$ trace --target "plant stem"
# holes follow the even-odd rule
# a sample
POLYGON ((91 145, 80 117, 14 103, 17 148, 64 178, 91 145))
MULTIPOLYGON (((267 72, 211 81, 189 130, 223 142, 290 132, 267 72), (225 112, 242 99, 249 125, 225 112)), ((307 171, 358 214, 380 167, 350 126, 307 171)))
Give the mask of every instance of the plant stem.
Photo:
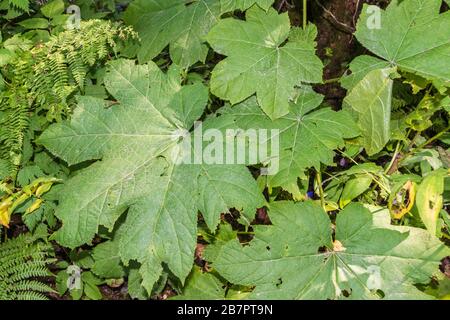
POLYGON ((303 0, 303 28, 305 31, 307 24, 307 0, 303 0))
POLYGON ((324 193, 322 185, 322 179, 320 171, 316 171, 316 181, 319 189, 319 193, 321 202, 321 205, 326 212, 326 209, 324 197, 324 193))
MULTIPOLYGON (((388 189, 383 185, 381 181, 378 180, 377 176, 369 172, 364 170, 364 173, 372 177, 373 180, 379 187, 387 192, 388 192, 388 189)), ((359 163, 343 151, 338 149, 337 151, 339 152, 347 158, 351 160, 355 165, 358 165, 359 163)), ((361 155, 358 156, 362 157, 364 162, 367 162, 366 158, 365 160, 361 155)), ((346 172, 340 172, 342 173, 338 173, 337 175, 343 174, 346 172)), ((374 190, 374 188, 371 189, 374 190)))
MULTIPOLYGON (((403 157, 399 160, 398 164, 399 164, 405 159, 409 156, 413 154, 415 151, 420 149, 433 142, 439 138, 450 130, 450 125, 448 125, 445 129, 440 132, 423 143, 411 149, 410 147, 409 150, 409 151, 403 155, 403 157)), ((419 134, 416 134, 416 135, 413 140, 414 142, 418 135, 419 134)), ((413 144, 409 145, 412 146, 413 144)))
POLYGON ((422 148, 438 139, 439 138, 450 130, 450 125, 448 125, 445 129, 434 136, 418 146, 414 149, 418 149, 422 148))
POLYGON ((388 166, 383 173, 388 174, 396 160, 397 159, 400 147, 401 141, 399 140, 396 146, 396 148, 393 156, 388 166))

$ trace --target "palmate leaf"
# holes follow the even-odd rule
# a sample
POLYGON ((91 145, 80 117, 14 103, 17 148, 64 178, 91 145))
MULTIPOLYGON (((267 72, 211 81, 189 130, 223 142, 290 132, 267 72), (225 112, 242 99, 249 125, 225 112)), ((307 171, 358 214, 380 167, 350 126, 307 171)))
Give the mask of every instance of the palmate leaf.
POLYGON ((119 239, 119 254, 125 263, 132 259, 138 260, 141 264, 140 270, 144 285, 149 293, 162 271, 161 263, 165 262, 173 273, 183 281, 192 267, 197 231, 197 212, 201 210, 209 228, 214 231, 221 213, 232 207, 242 211, 250 219, 254 216, 256 208, 264 205, 264 200, 258 189, 255 181, 246 167, 242 165, 175 164, 173 152, 177 145, 177 131, 190 129, 195 121, 202 113, 208 98, 207 88, 200 84, 182 87, 178 69, 172 66, 166 75, 158 69, 154 63, 138 66, 131 61, 120 60, 110 63, 105 80, 107 90, 119 102, 107 108, 105 101, 90 97, 81 97, 71 121, 53 125, 38 140, 54 154, 71 164, 91 160, 102 159, 79 172, 67 182, 55 215, 62 220, 64 226, 54 235, 58 242, 72 248, 90 242, 101 225, 112 228, 120 215, 128 208, 127 220, 122 224, 119 239))
MULTIPOLYGON (((357 25, 356 37, 364 46, 379 57, 385 59, 392 65, 397 66, 402 70, 416 74, 430 80, 437 80, 450 86, 450 28, 450 12, 439 14, 442 0, 396 0, 391 2, 386 10, 381 10, 381 16, 379 28, 371 23, 374 14, 365 4, 357 25)), ((364 56, 356 59, 369 59, 364 56)), ((359 72, 361 70, 353 70, 359 72)))
POLYGON ((410 0, 400 1, 396 0, 391 2, 386 10, 372 10, 374 6, 364 6, 357 25, 356 37, 363 45, 379 57, 363 55, 356 58, 350 65, 351 74, 344 77, 341 81, 343 86, 349 90, 346 101, 357 114, 359 124, 362 130, 362 144, 370 156, 381 151, 390 138, 390 112, 392 101, 392 81, 384 70, 391 68, 397 68, 401 71, 412 73, 431 81, 439 88, 450 86, 450 63, 444 57, 450 57, 450 12, 439 14, 442 0, 410 0), (380 12, 379 26, 375 24, 376 16, 380 12))
POLYGON ((223 19, 215 26, 211 30, 207 37, 209 43, 215 51, 228 57, 215 66, 212 72, 211 84, 211 92, 222 99, 229 100, 233 105, 256 93, 260 106, 269 117, 273 119, 286 115, 289 111, 289 100, 295 92, 295 86, 305 83, 318 83, 322 81, 322 63, 315 53, 316 44, 314 40, 317 34, 316 28, 312 25, 306 30, 295 28, 291 29, 288 13, 278 14, 273 8, 267 11, 255 6, 246 11, 246 21, 230 18, 223 19))
POLYGON ((173 62, 182 67, 188 67, 198 61, 204 62, 208 51, 208 48, 204 42, 204 38, 212 26, 216 24, 221 14, 221 5, 219 0, 196 0, 192 1, 180 0, 135 0, 129 6, 124 16, 125 22, 133 26, 140 36, 142 41, 142 45, 138 52, 138 58, 141 63, 149 61, 155 57, 168 45, 170 45, 170 53, 173 62))
POLYGON ((437 271, 441 259, 450 254, 450 250, 436 238, 423 229, 391 226, 389 214, 386 209, 373 213, 359 204, 351 204, 338 214, 334 239, 331 222, 327 214, 313 202, 297 203, 283 201, 272 203, 270 207, 270 216, 273 226, 256 226, 255 237, 248 245, 243 246, 236 240, 231 241, 222 247, 211 266, 229 281, 235 284, 256 286, 249 299, 376 299, 382 296, 386 299, 426 299, 431 298, 416 288, 413 284, 428 283, 432 275, 437 271))
MULTIPOLYGON (((274 174, 267 177, 269 187, 275 187, 280 186, 291 192, 296 192, 298 177, 304 177, 304 172, 307 168, 314 167, 319 170, 321 163, 332 166, 334 154, 333 150, 344 146, 344 139, 358 136, 359 131, 350 114, 345 111, 336 112, 328 108, 317 109, 323 100, 323 96, 314 92, 309 88, 303 88, 295 102, 289 106, 289 113, 276 120, 271 120, 259 107, 254 97, 250 98, 242 103, 231 108, 224 108, 222 112, 223 116, 233 117, 237 127, 245 130, 250 129, 276 129, 280 133, 272 138, 279 139, 279 157, 275 160, 279 161, 279 170, 274 174)), ((269 153, 267 158, 261 157, 256 161, 259 163, 271 162, 269 153)))
POLYGON ((236 10, 245 10, 255 4, 266 10, 272 5, 273 0, 195 0, 191 1, 183 0, 134 0, 129 6, 124 16, 125 22, 133 26, 142 39, 142 44, 137 53, 139 61, 144 63, 156 57, 166 46, 170 45, 170 55, 173 62, 182 67, 186 68, 197 62, 204 62, 209 49, 205 43, 205 38, 211 28, 216 24, 223 13, 236 10))

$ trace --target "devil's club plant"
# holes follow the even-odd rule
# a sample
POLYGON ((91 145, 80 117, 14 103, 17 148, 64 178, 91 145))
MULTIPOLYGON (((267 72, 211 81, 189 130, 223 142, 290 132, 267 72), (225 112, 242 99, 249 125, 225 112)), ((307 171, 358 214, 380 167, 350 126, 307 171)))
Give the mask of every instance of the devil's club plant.
MULTIPOLYGON (((0 132, 0 140, 17 147, 0 146, 4 155, 0 162, 0 221, 6 228, 24 222, 34 237, 54 243, 58 258, 57 292, 75 299, 102 299, 101 284, 137 299, 161 298, 176 295, 175 299, 411 299, 448 298, 448 265, 450 229, 449 203, 450 17, 448 0, 391 0, 385 9, 363 4, 353 33, 347 37, 364 53, 334 68, 333 48, 347 45, 346 35, 325 49, 329 34, 308 23, 308 14, 330 9, 323 3, 308 11, 308 1, 241 0, 133 0, 118 4, 114 1, 82 2, 81 17, 100 17, 124 22, 81 21, 81 29, 66 31, 65 0, 39 2, 0 0, 0 11, 7 13, 0 37, 0 117, 12 119, 0 132), (106 31, 102 47, 75 43, 95 23, 116 26, 120 40, 128 33, 133 40, 115 45, 114 38, 106 31), (49 56, 32 54, 52 47, 53 39, 63 39, 48 65, 49 56), (24 77, 20 70, 31 70, 30 59, 45 72, 24 77), (343 71, 338 79, 327 79, 334 69, 343 71), (58 104, 46 99, 49 92, 58 97, 58 104), (60 52, 79 52, 77 60, 60 52), (52 181, 35 185, 30 181, 52 181)), ((7 292, 20 292, 14 297, 45 297, 51 289, 30 278, 44 274, 26 272, 3 286, 7 292)), ((5 276, 14 275, 7 260, 0 258, 0 269, 5 276)), ((14 252, 26 248, 18 242, 14 252)))

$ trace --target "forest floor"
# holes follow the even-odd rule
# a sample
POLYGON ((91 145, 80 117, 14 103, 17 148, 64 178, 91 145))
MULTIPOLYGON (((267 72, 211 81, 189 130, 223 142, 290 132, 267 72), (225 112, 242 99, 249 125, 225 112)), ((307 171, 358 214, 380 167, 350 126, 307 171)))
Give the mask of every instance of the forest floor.
MULTIPOLYGON (((353 34, 359 14, 364 3, 372 4, 384 7, 388 4, 389 0, 312 0, 308 9, 308 20, 318 27, 317 51, 325 66, 324 73, 324 84, 314 86, 315 90, 324 95, 326 103, 339 110, 346 93, 336 80, 342 76, 347 69, 348 65, 353 58, 365 52, 364 48, 359 44, 353 34)), ((288 11, 293 24, 298 26, 302 25, 302 18, 301 1, 293 0, 277 0, 274 7, 281 12, 288 11)), ((126 282, 115 288, 105 284, 99 287, 104 300, 119 300, 128 299, 126 282)), ((8 235, 13 237, 28 231, 17 214, 13 219, 8 235)), ((176 293, 168 286, 156 299, 166 299, 176 293)), ((450 257, 441 264, 441 271, 450 276, 450 257)), ((200 243, 197 248, 197 256, 196 263, 204 268, 204 262, 201 258, 202 245, 200 243)), ((67 258, 67 254, 61 246, 56 248, 57 257, 63 259, 67 258)), ((262 211, 258 217, 262 224, 267 223, 267 214, 262 211)), ((61 297, 56 293, 49 296, 53 299, 69 299, 65 296, 61 297)))

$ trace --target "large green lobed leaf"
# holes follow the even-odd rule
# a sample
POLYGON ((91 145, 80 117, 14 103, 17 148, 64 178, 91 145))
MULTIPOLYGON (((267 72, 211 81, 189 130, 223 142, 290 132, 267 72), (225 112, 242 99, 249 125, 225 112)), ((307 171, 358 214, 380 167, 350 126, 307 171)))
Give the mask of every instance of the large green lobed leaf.
POLYGON ((323 209, 311 202, 297 203, 283 201, 272 203, 270 207, 270 216, 273 226, 256 226, 255 237, 248 245, 242 246, 236 239, 223 246, 211 265, 231 283, 256 287, 249 299, 364 299, 425 299, 432 298, 416 288, 414 284, 429 282, 432 275, 437 271, 441 259, 450 254, 450 250, 436 238, 423 229, 391 226, 389 212, 383 210, 373 213, 359 204, 351 204, 337 215, 334 237, 330 219, 323 209))
POLYGON ((312 167, 319 169, 321 164, 332 165, 335 154, 333 150, 344 146, 345 139, 358 136, 359 131, 349 112, 343 111, 336 112, 327 107, 318 109, 323 99, 322 95, 315 93, 311 88, 303 88, 298 94, 297 100, 289 105, 289 113, 275 120, 271 120, 259 107, 255 98, 250 98, 242 103, 231 108, 224 108, 221 113, 225 116, 232 117, 237 126, 242 129, 263 129, 278 130, 278 134, 273 135, 272 140, 279 140, 279 155, 274 155, 277 159, 270 160, 271 154, 258 158, 257 163, 268 163, 275 161, 279 163, 278 171, 267 177, 269 187, 275 187, 280 186, 295 194, 297 187, 297 179, 304 176, 304 171, 312 167))
POLYGON ((357 26, 356 37, 365 47, 378 56, 386 60, 392 65, 398 66, 402 70, 415 73, 429 80, 439 80, 450 84, 450 40, 450 12, 439 13, 443 0, 395 0, 390 2, 389 6, 384 10, 379 9, 381 14, 379 26, 373 25, 374 11, 369 9, 368 5, 364 4, 357 26))
POLYGON ((274 0, 195 0, 191 1, 183 0, 134 0, 127 9, 124 15, 125 22, 133 26, 140 36, 142 41, 141 45, 137 50, 137 55, 140 62, 145 63, 156 57, 168 45, 172 61, 181 67, 186 68, 198 62, 205 62, 209 47, 205 43, 205 38, 211 28, 219 22, 220 16, 224 13, 236 10, 246 10, 254 5, 268 10, 274 0))
POLYGON ((148 62, 159 54, 166 46, 170 45, 170 52, 172 60, 177 64, 183 67, 187 67, 199 61, 204 62, 209 48, 204 43, 204 38, 210 29, 218 20, 221 14, 221 5, 219 0, 195 0, 186 6, 187 1, 183 0, 135 0, 130 5, 125 13, 124 18, 125 22, 133 26, 140 36, 142 41, 142 44, 138 51, 138 58, 141 63, 148 62))
POLYGON ((304 83, 322 83, 322 63, 315 53, 317 31, 314 26, 309 26, 307 30, 291 28, 288 13, 278 14, 273 8, 267 11, 255 6, 246 11, 246 21, 230 18, 223 19, 208 33, 207 40, 215 51, 228 57, 216 65, 212 73, 211 84, 211 92, 222 99, 228 100, 233 104, 238 103, 256 93, 258 102, 263 110, 270 118, 275 119, 286 115, 289 111, 289 101, 295 93, 295 87, 304 83))
POLYGON ((90 160, 100 160, 81 170, 67 182, 61 196, 56 216, 62 220, 63 226, 55 235, 56 240, 63 245, 72 248, 91 242, 100 225, 112 229, 120 215, 128 209, 127 217, 118 236, 120 257, 126 263, 130 260, 136 260, 142 264, 140 270, 144 285, 149 293, 162 272, 162 262, 166 263, 172 272, 183 281, 192 267, 197 234, 197 212, 201 211, 210 229, 215 230, 221 213, 233 207, 239 210, 251 220, 256 209, 264 204, 264 200, 258 189, 255 181, 245 165, 185 164, 176 164, 177 137, 180 130, 188 131, 202 113, 208 98, 208 91, 201 83, 182 87, 178 69, 172 66, 166 75, 158 69, 154 63, 137 67, 132 61, 119 60, 111 63, 105 81, 107 90, 118 101, 108 107, 104 101, 90 97, 79 97, 80 102, 71 121, 53 125, 41 135, 39 141, 54 154, 71 164, 75 164, 90 160))

